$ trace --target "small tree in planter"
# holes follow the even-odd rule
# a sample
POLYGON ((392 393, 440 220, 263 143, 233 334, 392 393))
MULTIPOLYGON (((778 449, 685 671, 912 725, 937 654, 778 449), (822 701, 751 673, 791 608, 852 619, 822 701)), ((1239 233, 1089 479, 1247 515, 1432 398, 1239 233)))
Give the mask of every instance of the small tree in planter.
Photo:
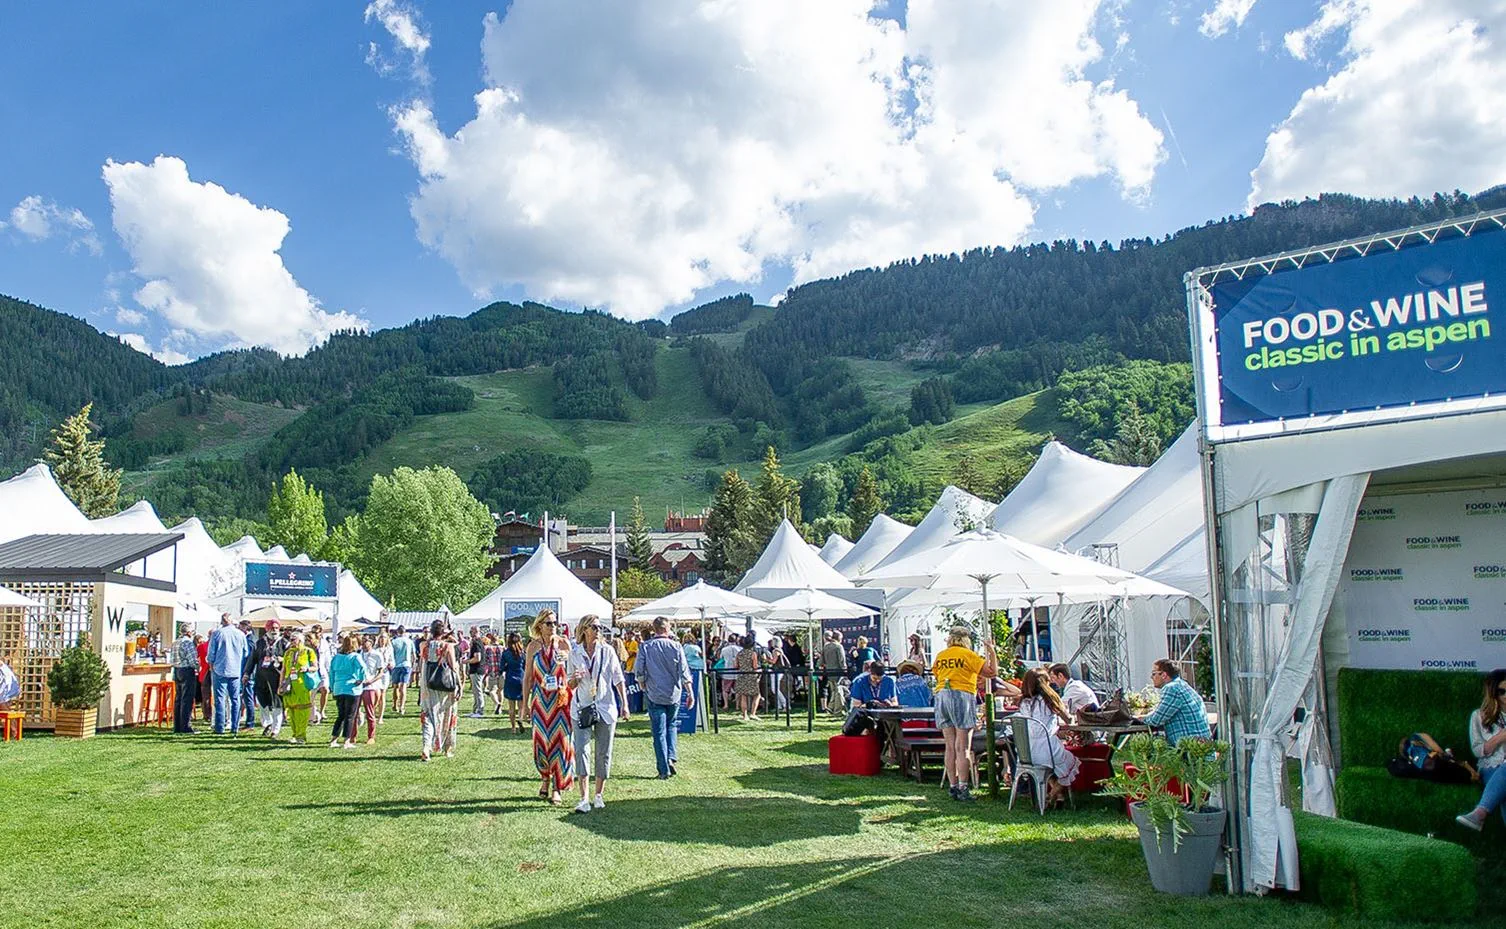
POLYGON ((1183 739, 1174 747, 1163 736, 1141 735, 1132 736, 1116 756, 1126 766, 1104 784, 1103 794, 1128 798, 1131 815, 1140 831, 1141 843, 1154 888, 1163 892, 1192 895, 1206 895, 1217 862, 1227 811, 1211 805, 1214 790, 1228 779, 1229 744, 1201 739, 1183 739))
POLYGON ((55 712, 56 723, 55 734, 64 737, 87 738, 95 733, 98 703, 108 691, 110 672, 103 659, 90 648, 81 636, 78 644, 65 650, 49 671, 47 680, 55 712))

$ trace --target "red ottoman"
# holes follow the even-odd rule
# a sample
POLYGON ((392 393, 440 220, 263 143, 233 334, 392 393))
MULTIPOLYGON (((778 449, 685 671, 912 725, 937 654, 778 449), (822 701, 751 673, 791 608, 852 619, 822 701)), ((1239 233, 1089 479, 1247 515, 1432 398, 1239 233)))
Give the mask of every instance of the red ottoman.
POLYGON ((874 776, 881 772, 881 763, 879 741, 876 735, 869 734, 861 736, 833 736, 828 740, 829 773, 836 775, 874 776))

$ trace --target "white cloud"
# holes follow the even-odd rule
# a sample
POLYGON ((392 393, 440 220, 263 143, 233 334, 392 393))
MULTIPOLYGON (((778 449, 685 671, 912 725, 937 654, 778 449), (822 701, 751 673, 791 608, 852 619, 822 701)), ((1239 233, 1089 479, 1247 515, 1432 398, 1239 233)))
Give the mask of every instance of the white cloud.
POLYGON ((189 356, 165 345, 158 349, 153 349, 144 335, 132 332, 122 333, 109 332, 108 334, 116 337, 123 343, 139 352, 149 355, 167 365, 179 365, 187 363, 192 360, 189 356))
POLYGON ((1506 107, 1506 2, 1469 0, 1328 0, 1312 23, 1285 36, 1287 52, 1306 61, 1322 39, 1342 34, 1341 65, 1325 82, 1304 92, 1286 119, 1268 137, 1262 161, 1253 172, 1249 205, 1334 191, 1374 197, 1406 196, 1458 189, 1474 192, 1506 180, 1506 122, 1500 118, 1506 107))
POLYGON ((257 205, 215 184, 192 181, 182 159, 159 155, 151 164, 107 162, 102 171, 112 202, 114 226, 132 259, 134 273, 145 282, 133 295, 137 303, 199 340, 239 346, 265 346, 287 354, 300 354, 340 329, 367 328, 364 320, 345 312, 329 313, 294 279, 278 253, 290 229, 288 218, 274 209, 257 205))
POLYGON ((366 23, 378 22, 395 44, 397 55, 388 55, 378 43, 369 43, 366 62, 381 74, 388 75, 400 69, 396 57, 406 57, 408 71, 412 78, 422 85, 428 85, 430 78, 425 59, 431 43, 417 10, 402 0, 373 0, 365 7, 364 18, 366 23))
POLYGON ((123 325, 136 326, 143 324, 147 318, 145 314, 129 308, 117 305, 115 313, 116 321, 123 325))
POLYGON ((82 248, 94 255, 102 254, 102 246, 95 232, 93 222, 78 208, 63 207, 38 195, 24 197, 10 212, 8 225, 32 241, 37 242, 57 236, 67 239, 70 252, 82 248))
POLYGON ((1257 0, 1217 0, 1214 6, 1202 15, 1199 26, 1199 31, 1208 38, 1216 38, 1225 34, 1231 29, 1242 26, 1255 4, 1257 0))
POLYGON ((505 17, 487 16, 482 46, 486 87, 475 96, 476 116, 452 135, 441 129, 429 104, 416 101, 393 110, 394 124, 422 178, 410 207, 420 240, 445 257, 480 297, 517 282, 536 298, 604 306, 631 317, 650 316, 718 282, 756 283, 771 265, 792 265, 797 281, 926 253, 1021 241, 1032 223, 1035 195, 1090 178, 1112 178, 1128 198, 1144 196, 1164 155, 1161 135, 1125 91, 1086 75, 1105 56, 1093 35, 1111 22, 1115 3, 1083 0, 1041 4, 1027 0, 911 1, 904 25, 869 17, 870 0, 805 0, 578 2, 514 0, 505 17))

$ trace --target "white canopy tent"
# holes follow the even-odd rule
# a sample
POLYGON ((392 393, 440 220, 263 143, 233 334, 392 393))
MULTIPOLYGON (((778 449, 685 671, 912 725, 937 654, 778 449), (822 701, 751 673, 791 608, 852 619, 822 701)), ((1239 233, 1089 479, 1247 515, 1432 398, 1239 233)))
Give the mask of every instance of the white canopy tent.
POLYGON ((8 607, 28 609, 33 608, 42 609, 43 604, 14 592, 6 587, 0 586, 0 607, 8 607))
POLYGON ((540 546, 518 571, 479 601, 455 616, 459 622, 494 622, 500 628, 503 618, 504 603, 509 600, 524 601, 557 600, 560 606, 560 620, 573 624, 586 615, 595 615, 609 621, 613 614, 612 604, 569 572, 546 546, 540 546))
POLYGON ((236 556, 217 546, 197 517, 187 519, 170 530, 184 536, 178 544, 177 585, 179 607, 184 611, 177 619, 199 626, 209 625, 216 621, 218 615, 213 606, 213 601, 235 589, 243 578, 236 556))
MULTIPOLYGON (((157 515, 151 503, 143 499, 113 515, 88 521, 88 526, 80 532, 107 534, 164 533, 168 531, 157 515)), ((162 578, 172 577, 176 579, 181 575, 182 567, 179 554, 182 545, 181 541, 174 546, 149 555, 146 560, 146 572, 148 576, 162 578)))
POLYGON ((283 546, 275 544, 272 548, 268 549, 262 554, 261 559, 267 561, 278 561, 287 562, 292 560, 288 555, 283 546))
POLYGON ((1037 460, 1022 480, 992 512, 988 523, 995 530, 1038 545, 1054 546, 1090 520, 1111 500, 1145 473, 1146 469, 1109 463, 1076 452, 1059 442, 1051 441, 1046 444, 1037 460))
POLYGON ((862 574, 882 561, 912 532, 914 528, 883 514, 878 514, 849 552, 833 565, 841 573, 850 579, 862 574))
POLYGON ((349 569, 345 567, 337 577, 338 613, 342 624, 364 621, 373 622, 380 619, 384 609, 381 603, 369 593, 349 569))
POLYGON ((832 533, 820 549, 818 554, 825 563, 834 566, 853 549, 854 543, 837 533, 832 533))
POLYGON ((255 561, 261 559, 263 555, 263 551, 253 537, 246 534, 236 541, 221 547, 221 551, 242 562, 249 560, 255 561))
POLYGON ((692 585, 633 609, 623 618, 635 620, 651 620, 659 616, 678 621, 717 619, 732 616, 746 616, 760 614, 767 611, 769 605, 763 601, 716 587, 701 580, 692 585))
POLYGON ((821 558, 803 540, 788 520, 783 520, 759 558, 734 587, 734 592, 765 601, 772 601, 807 587, 852 599, 856 589, 854 584, 821 558))
POLYGON ((33 534, 90 532, 89 521, 56 483, 47 465, 39 463, 18 475, 0 483, 0 524, 0 544, 33 534))

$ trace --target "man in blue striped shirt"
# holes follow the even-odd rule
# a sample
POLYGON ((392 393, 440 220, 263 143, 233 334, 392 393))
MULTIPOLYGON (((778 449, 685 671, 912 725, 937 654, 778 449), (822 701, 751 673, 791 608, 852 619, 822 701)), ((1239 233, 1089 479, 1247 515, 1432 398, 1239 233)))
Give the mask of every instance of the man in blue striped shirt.
POLYGON ((1181 678, 1178 666, 1172 660, 1163 658, 1154 662, 1150 682, 1160 690, 1160 699, 1155 709, 1142 721, 1149 726, 1163 729, 1169 743, 1175 745, 1183 738, 1193 737, 1207 739, 1212 737, 1202 697, 1181 678))

